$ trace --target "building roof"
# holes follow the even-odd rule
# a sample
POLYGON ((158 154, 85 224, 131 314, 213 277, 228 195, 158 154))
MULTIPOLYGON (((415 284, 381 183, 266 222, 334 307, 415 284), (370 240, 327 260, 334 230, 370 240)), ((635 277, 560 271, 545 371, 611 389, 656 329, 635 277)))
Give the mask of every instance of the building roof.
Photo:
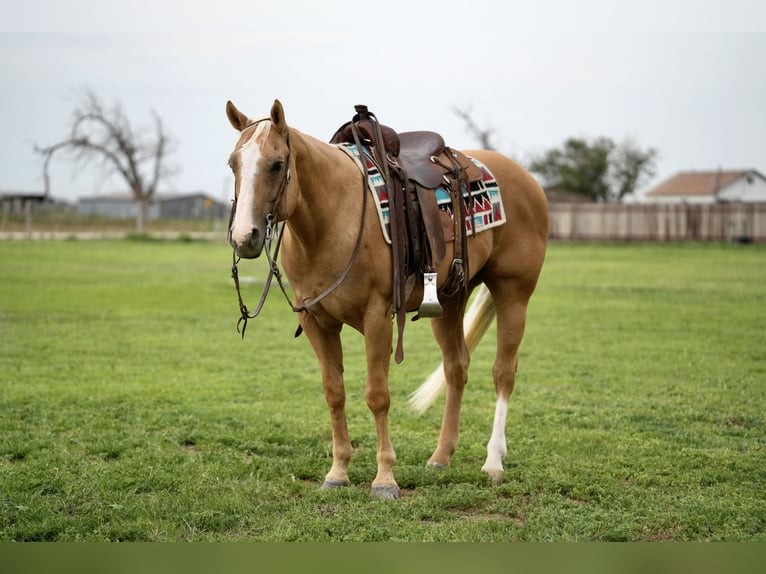
POLYGON ((82 202, 95 201, 103 201, 107 200, 112 201, 135 201, 134 195, 129 192, 112 192, 114 193, 109 193, 85 196, 81 196, 78 200, 82 202))
POLYGON ((647 193, 647 197, 713 196, 720 190, 735 181, 749 174, 756 174, 762 177, 756 170, 727 170, 680 172, 664 181, 647 193))
POLYGON ((18 191, 12 191, 0 190, 0 198, 7 199, 34 200, 40 201, 51 200, 44 192, 18 191))

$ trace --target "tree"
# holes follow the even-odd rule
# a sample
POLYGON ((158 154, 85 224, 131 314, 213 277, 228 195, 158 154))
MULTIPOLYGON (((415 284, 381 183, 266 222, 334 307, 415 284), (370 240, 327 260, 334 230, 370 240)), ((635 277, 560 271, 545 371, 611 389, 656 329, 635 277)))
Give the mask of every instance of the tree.
POLYGON ((532 160, 528 169, 542 177, 546 185, 556 186, 566 191, 587 196, 594 201, 607 201, 620 200, 634 191, 655 173, 655 162, 657 151, 652 148, 642 149, 629 139, 619 145, 609 138, 601 137, 590 141, 574 138, 567 139, 561 148, 553 148, 532 160))
POLYGON ((467 130, 478 140, 482 148, 488 150, 495 150, 492 140, 494 132, 490 129, 486 128, 480 128, 473 119, 470 109, 462 109, 457 107, 452 109, 456 115, 463 120, 466 125, 467 130))
MULTIPOLYGON (((530 171, 541 176, 546 186, 555 186, 569 192, 584 195, 594 201, 606 201, 619 200, 634 192, 648 179, 654 175, 657 152, 654 148, 641 149, 629 139, 619 145, 607 137, 601 137, 589 142, 583 139, 570 138, 566 140, 562 148, 554 148, 537 157, 533 158, 529 166, 530 171)), ((453 108, 454 113, 464 121, 467 129, 478 141, 484 149, 495 149, 492 143, 494 131, 487 128, 481 128, 473 119, 470 109, 453 108)))
POLYGON ((76 160, 82 163, 100 163, 107 175, 117 174, 126 183, 138 206, 136 222, 136 230, 142 233, 148 214, 148 207, 156 192, 159 182, 173 171, 166 165, 167 156, 171 150, 171 140, 165 132, 159 115, 153 111, 154 127, 152 136, 135 133, 130 122, 119 104, 108 109, 95 94, 88 92, 75 110, 68 139, 46 147, 35 146, 35 151, 43 156, 43 173, 46 196, 50 190, 49 164, 54 154, 60 151, 72 152, 76 160))

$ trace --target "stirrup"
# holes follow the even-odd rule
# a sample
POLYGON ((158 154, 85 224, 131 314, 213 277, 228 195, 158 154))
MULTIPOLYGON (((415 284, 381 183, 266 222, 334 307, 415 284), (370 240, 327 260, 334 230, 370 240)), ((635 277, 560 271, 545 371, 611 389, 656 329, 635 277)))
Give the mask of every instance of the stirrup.
POLYGON ((433 272, 426 272, 424 275, 424 292, 423 299, 418 312, 420 317, 434 318, 442 316, 443 311, 438 299, 437 288, 437 274, 433 272))

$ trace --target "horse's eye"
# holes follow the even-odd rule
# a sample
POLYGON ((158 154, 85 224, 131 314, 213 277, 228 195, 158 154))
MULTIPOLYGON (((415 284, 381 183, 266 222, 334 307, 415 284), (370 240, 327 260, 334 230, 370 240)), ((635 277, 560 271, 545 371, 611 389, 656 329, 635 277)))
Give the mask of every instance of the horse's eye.
POLYGON ((274 174, 275 174, 279 173, 282 169, 283 165, 284 165, 282 161, 276 161, 271 165, 270 170, 270 172, 274 174))

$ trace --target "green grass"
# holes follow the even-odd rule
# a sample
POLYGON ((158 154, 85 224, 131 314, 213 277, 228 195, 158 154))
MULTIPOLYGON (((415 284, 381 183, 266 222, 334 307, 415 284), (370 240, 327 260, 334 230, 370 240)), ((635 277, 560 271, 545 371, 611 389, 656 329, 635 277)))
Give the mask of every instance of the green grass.
MULTIPOLYGON (((440 473, 423 468, 437 438, 441 404, 419 418, 407 409, 406 398, 439 361, 427 322, 409 323, 405 332, 405 362, 392 368, 391 432, 398 456, 396 474, 403 493, 399 501, 372 501, 367 496, 375 468, 375 427, 364 403, 363 339, 352 330, 345 331, 349 426, 355 448, 350 488, 324 492, 318 488, 330 464, 330 427, 316 362, 305 338, 293 339, 296 320, 276 289, 242 342, 234 329, 239 310, 229 276, 230 252, 222 243, 129 241, 0 242, 0 540, 262 540, 267 541, 766 540, 766 250, 765 246, 552 244, 530 312, 507 430, 509 444, 504 485, 491 487, 481 471, 494 408, 490 377, 494 326, 474 355, 464 404, 461 443, 450 468, 440 473)), ((239 273, 262 279, 264 262, 244 262, 239 273)), ((254 306, 261 288, 248 285, 244 296, 254 306)))

